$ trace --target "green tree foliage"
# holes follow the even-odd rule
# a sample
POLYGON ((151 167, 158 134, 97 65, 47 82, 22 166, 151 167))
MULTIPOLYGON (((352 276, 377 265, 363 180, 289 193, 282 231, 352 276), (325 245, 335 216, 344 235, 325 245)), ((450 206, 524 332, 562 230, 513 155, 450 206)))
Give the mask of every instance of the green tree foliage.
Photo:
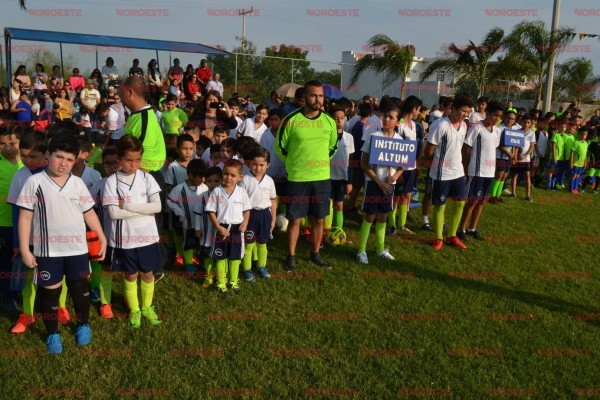
POLYGON ((600 75, 594 75, 593 66, 591 60, 581 57, 568 59, 563 63, 556 66, 556 78, 554 83, 555 95, 555 100, 560 101, 575 101, 578 105, 584 102, 589 103, 594 102, 600 83, 600 75))

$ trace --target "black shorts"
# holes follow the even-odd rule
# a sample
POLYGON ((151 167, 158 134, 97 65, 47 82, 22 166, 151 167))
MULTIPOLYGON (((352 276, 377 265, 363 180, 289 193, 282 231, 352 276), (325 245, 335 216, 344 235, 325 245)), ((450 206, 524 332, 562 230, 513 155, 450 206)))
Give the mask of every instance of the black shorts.
POLYGON ((121 249, 115 248, 113 252, 112 270, 115 272, 123 272, 126 274, 132 275, 139 272, 148 273, 158 269, 162 266, 160 247, 158 243, 154 243, 149 245, 141 247, 129 249, 121 249))
POLYGON ((489 198, 489 193, 491 189, 493 178, 475 177, 468 177, 466 185, 467 201, 470 203, 482 203, 486 202, 489 198))
POLYGON ((512 166, 511 170, 513 173, 526 172, 530 172, 531 170, 531 162, 518 162, 512 166))
POLYGON ((89 260, 89 255, 86 253, 80 255, 56 257, 36 257, 37 266, 34 271, 33 283, 45 287, 54 285, 62 281, 64 275, 67 279, 74 280, 78 280, 87 279, 91 272, 89 260))
POLYGON ((362 211, 372 216, 378 212, 386 214, 392 211, 393 203, 393 195, 394 185, 392 185, 392 192, 388 194, 384 193, 374 181, 366 181, 365 193, 363 198, 362 211))
POLYGON ((404 170, 402 174, 402 183, 396 183, 394 194, 396 196, 406 193, 412 193, 413 190, 417 182, 417 169, 411 170, 404 170))
POLYGON ((331 184, 329 179, 327 180, 308 182, 296 182, 288 181, 287 186, 286 200, 287 208, 287 219, 291 221, 302 218, 308 215, 321 219, 328 215, 330 210, 329 203, 331 192, 331 184))
POLYGON ((497 157, 496 162, 496 172, 509 172, 512 167, 512 160, 498 159, 497 157))
POLYGON ((350 183, 352 184, 353 188, 356 187, 357 189, 363 187, 365 184, 365 176, 364 172, 360 166, 358 167, 353 167, 349 168, 349 175, 350 183))
POLYGON ((223 237, 217 235, 214 242, 209 255, 210 258, 220 260, 226 259, 233 260, 240 260, 243 258, 244 250, 244 235, 239 230, 239 224, 233 224, 229 226, 230 232, 229 236, 223 237))
POLYGON ((447 200, 449 197, 455 201, 462 201, 466 199, 466 185, 465 176, 451 180, 444 181, 438 180, 433 180, 431 192, 433 205, 445 205, 447 200))
POLYGON ((285 201, 285 195, 287 191, 287 180, 283 180, 279 181, 274 181, 275 189, 276 189, 276 193, 279 198, 278 202, 282 204, 285 204, 284 199, 285 201))
POLYGON ((250 216, 247 229, 245 233, 245 243, 252 243, 257 242, 263 244, 267 244, 271 237, 272 214, 270 209, 263 209, 259 210, 253 209, 250 212, 250 216))
POLYGON ((346 186, 349 182, 345 180, 331 180, 331 199, 335 202, 343 202, 345 198, 346 190, 346 186))
POLYGON ((210 258, 210 256, 211 246, 200 246, 198 255, 199 259, 204 260, 202 259, 210 258))
POLYGON ((104 259, 100 261, 99 262, 100 265, 105 266, 111 267, 112 265, 112 261, 114 249, 110 246, 107 246, 106 251, 106 253, 104 259))

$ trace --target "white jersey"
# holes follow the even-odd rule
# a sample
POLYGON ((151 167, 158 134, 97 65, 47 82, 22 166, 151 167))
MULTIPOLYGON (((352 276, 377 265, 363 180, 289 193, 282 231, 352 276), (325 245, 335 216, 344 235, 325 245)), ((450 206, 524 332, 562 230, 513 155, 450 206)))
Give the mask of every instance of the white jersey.
MULTIPOLYGON (((520 153, 523 154, 527 153, 530 149, 530 148, 534 146, 536 142, 535 134, 533 130, 529 130, 528 132, 525 132, 524 141, 524 146, 521 150, 520 148, 520 153)), ((531 154, 529 154, 523 159, 517 161, 521 162, 530 162, 531 158, 531 154)))
POLYGON ((17 206, 33 212, 32 227, 30 239, 34 249, 33 254, 37 257, 60 257, 87 254, 86 227, 83 214, 91 210, 94 204, 92 197, 82 180, 71 174, 62 188, 49 177, 45 170, 29 177, 19 195, 17 206))
POLYGON ((168 195, 166 200, 168 206, 179 218, 182 223, 183 229, 189 229, 194 228, 194 224, 195 214, 201 206, 201 194, 208 191, 208 187, 204 184, 197 186, 190 186, 186 181, 174 187, 168 195))
MULTIPOLYGON (((417 127, 415 122, 411 120, 411 127, 406 122, 402 121, 398 128, 398 132, 402 138, 402 139, 406 140, 417 141, 417 127)), ((414 170, 416 167, 416 156, 415 161, 413 165, 405 167, 405 170, 414 170)))
POLYGON ((100 173, 96 170, 90 167, 84 165, 84 168, 80 177, 83 181, 85 184, 88 190, 90 190, 93 186, 97 182, 102 180, 102 177, 100 173))
MULTIPOLYGON (((398 168, 386 166, 370 164, 371 168, 381 180, 385 180, 389 176, 391 176, 395 174, 398 168)), ((370 145, 372 138, 377 137, 385 137, 382 131, 378 131, 371 134, 364 143, 361 151, 364 153, 369 154, 370 150, 370 145)), ((392 138, 397 139, 402 139, 398 133, 394 132, 392 138)), ((371 181, 371 178, 365 173, 365 181, 371 181)), ((395 184, 395 180, 394 182, 391 184, 395 184)))
POLYGON ((274 146, 275 148, 275 141, 276 139, 272 132, 270 128, 261 136, 260 143, 259 141, 260 146, 269 151, 270 155, 270 163, 267 169, 266 174, 275 179, 280 178, 287 178, 287 173, 285 169, 285 165, 279 158, 275 153, 274 146))
POLYGON ((7 204, 17 205, 19 195, 26 182, 28 178, 32 176, 31 170, 29 170, 25 165, 15 172, 12 179, 6 201, 7 204))
POLYGON ((208 201, 211 191, 204 191, 200 196, 200 201, 199 206, 194 212, 195 216, 194 225, 194 229, 201 232, 200 242, 200 246, 211 247, 214 243, 214 239, 216 236, 216 229, 210 220, 208 216, 208 212, 205 211, 205 207, 208 201))
POLYGON ((483 115, 480 114, 474 109, 472 113, 469 118, 469 123, 471 124, 475 124, 479 122, 484 120, 486 116, 484 111, 483 115))
POLYGON ((537 145, 538 151, 542 156, 542 157, 546 157, 548 148, 549 137, 547 132, 540 130, 539 133, 537 141, 537 145))
POLYGON ((233 191, 230 196, 222 186, 217 186, 211 193, 205 207, 205 212, 212 212, 216 213, 217 219, 220 224, 241 224, 244 220, 243 212, 252 209, 252 206, 249 198, 245 190, 238 186, 235 186, 233 191))
POLYGON ((348 181, 348 167, 350 154, 355 152, 353 136, 344 130, 338 141, 338 149, 334 156, 330 159, 330 170, 331 180, 343 180, 348 181))
POLYGON ((462 163, 462 148, 466 134, 467 128, 466 123, 461 121, 458 130, 453 126, 449 118, 446 117, 439 120, 430 130, 428 137, 428 143, 436 146, 431 166, 429 175, 432 179, 445 181, 459 178, 464 176, 464 171, 462 163))
POLYGON ((430 124, 444 117, 443 112, 439 110, 434 110, 434 111, 430 113, 430 124))
POLYGON ((267 129, 267 126, 263 123, 257 128, 255 128, 255 118, 248 118, 243 121, 241 125, 239 125, 237 129, 241 136, 248 136, 254 138, 257 143, 259 143, 262 136, 267 129))
POLYGON ((177 161, 175 159, 169 166, 165 175, 164 174, 166 184, 172 186, 176 186, 186 181, 188 177, 187 168, 182 165, 177 161))
POLYGON ((468 177, 477 177, 492 178, 495 176, 496 162, 496 149, 500 142, 501 129, 497 126, 492 126, 491 132, 480 122, 476 122, 468 131, 464 143, 471 147, 471 152, 468 170, 468 177))
POLYGON ((263 179, 259 181, 252 173, 244 175, 243 179, 238 182, 238 186, 244 189, 248 195, 253 209, 269 209, 272 205, 272 200, 276 199, 277 196, 273 179, 267 175, 264 175, 263 179))
MULTIPOLYGON (((160 192, 161 190, 154 178, 150 174, 145 173, 140 170, 136 170, 133 179, 119 172, 108 177, 104 190, 103 207, 105 207, 105 212, 109 214, 108 207, 119 205, 119 199, 123 199, 126 203, 135 204, 147 204, 151 196, 160 192)), ((136 218, 116 219, 111 219, 111 233, 108 239, 110 246, 114 248, 130 249, 147 246, 153 243, 158 242, 159 238, 158 231, 154 215, 148 215, 140 214, 136 218)))
POLYGON ((108 211, 104 209, 103 204, 106 200, 105 199, 105 188, 108 177, 104 177, 103 179, 95 183, 93 187, 91 188, 90 193, 95 203, 94 208, 97 214, 103 229, 103 231, 106 237, 110 237, 111 220, 108 211))
POLYGON ((238 126, 239 128, 243 122, 243 121, 240 117, 236 116, 234 116, 237 122, 237 127, 233 129, 230 129, 229 137, 234 138, 232 139, 237 139, 238 126))
MULTIPOLYGON (((506 146, 502 146, 502 143, 504 135, 504 130, 506 129, 517 130, 520 128, 516 128, 515 124, 512 127, 508 128, 503 124, 502 124, 498 127, 501 129, 500 142, 500 146, 507 148, 508 150, 512 152, 513 147, 506 146)), ((508 156, 498 148, 496 151, 496 158, 498 159, 507 160, 512 159, 508 156)))

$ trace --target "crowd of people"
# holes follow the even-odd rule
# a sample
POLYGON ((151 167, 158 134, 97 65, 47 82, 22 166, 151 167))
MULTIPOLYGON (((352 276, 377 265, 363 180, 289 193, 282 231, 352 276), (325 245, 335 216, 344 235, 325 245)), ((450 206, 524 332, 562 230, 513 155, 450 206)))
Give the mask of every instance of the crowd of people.
POLYGON ((408 214, 418 197, 418 179, 424 175, 426 190, 420 201, 422 218, 421 230, 433 232, 432 248, 439 252, 445 243, 465 250, 467 239, 485 240, 477 226, 485 204, 499 204, 517 196, 519 183, 524 186, 524 199, 532 202, 532 186, 551 190, 566 189, 578 196, 590 185, 592 193, 597 193, 600 150, 600 108, 585 124, 575 105, 547 114, 506 105, 481 97, 475 101, 468 95, 444 96, 429 110, 419 98, 364 97, 357 103, 348 99, 326 99, 321 82, 310 81, 296 91, 294 98, 282 100, 275 90, 263 104, 254 105, 249 95, 244 100, 235 94, 225 102, 218 72, 213 74, 204 59, 196 70, 190 65, 184 71, 176 58, 164 80, 153 59, 145 72, 135 59, 127 77, 123 79, 109 57, 104 67, 85 80, 76 67, 69 79, 63 79, 57 66, 49 78, 40 64, 30 79, 23 65, 17 69, 0 117, 0 196, 5 199, 0 206, 1 271, 0 289, 5 310, 17 310, 20 297, 23 311, 10 332, 21 335, 35 322, 34 303, 39 291, 43 321, 48 333, 46 344, 50 354, 63 352, 58 326, 68 324, 72 316, 65 303, 70 293, 75 311, 77 345, 86 346, 92 339, 89 317, 91 302, 97 303, 102 318, 113 318, 112 295, 113 272, 122 273, 130 326, 140 328, 143 319, 156 326, 162 323, 153 305, 156 282, 163 278, 166 263, 179 264, 192 279, 200 275, 203 287, 213 288, 224 297, 241 291, 240 281, 270 280, 267 248, 280 218, 287 221, 287 258, 282 269, 291 273, 297 269, 297 243, 302 236, 310 243, 310 262, 327 270, 333 265, 320 255, 329 229, 343 230, 345 217, 353 216, 362 220, 356 261, 368 265, 367 243, 374 223, 375 255, 391 262, 396 259, 385 245, 386 237, 415 234, 416 228, 407 226, 408 214), (369 158, 373 139, 389 138, 416 143, 415 161, 408 164, 382 165, 369 158), (522 143, 511 146, 506 138, 517 132, 522 143), (449 216, 444 242, 445 214, 449 216), (102 162, 89 160, 93 152, 102 162), (455 205, 446 213, 448 199, 455 205), (92 167, 102 164, 102 174, 92 167))

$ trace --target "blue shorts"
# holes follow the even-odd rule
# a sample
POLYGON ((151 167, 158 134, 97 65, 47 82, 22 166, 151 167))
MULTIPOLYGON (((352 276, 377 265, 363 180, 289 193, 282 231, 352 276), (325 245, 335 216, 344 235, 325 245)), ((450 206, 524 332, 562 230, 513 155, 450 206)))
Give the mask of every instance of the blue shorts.
POLYGON ((573 167, 572 172, 573 175, 583 175, 585 167, 573 167))
POLYGON ((445 205, 447 200, 449 197, 455 201, 462 201, 466 199, 466 181, 464 176, 459 178, 445 181, 437 180, 433 180, 431 193, 432 195, 432 205, 445 205))
POLYGON ((121 249, 115 248, 113 251, 113 255, 112 270, 116 272, 123 272, 126 274, 132 275, 139 272, 146 273, 152 272, 162 266, 161 261, 161 255, 159 243, 154 243, 146 246, 130 249, 121 249))
POLYGON ((475 177, 468 177, 466 185, 467 201, 470 203, 482 203, 486 202, 489 198, 489 194, 493 178, 475 177))
POLYGON ((557 169, 558 167, 558 160, 557 162, 553 162, 551 158, 550 158, 548 162, 548 167, 551 169, 557 169))
POLYGON ((209 256, 210 258, 220 260, 226 259, 233 260, 240 260, 243 258, 244 242, 244 236, 239 230, 239 224, 232 224, 230 227, 230 234, 226 237, 216 236, 215 241, 211 249, 209 256))
POLYGON ((570 169, 570 160, 561 160, 559 161, 558 162, 558 168, 562 171, 569 171, 570 169))
POLYGON ((331 180, 331 199, 335 202, 343 202, 345 198, 346 190, 346 186, 349 182, 345 180, 331 180))
POLYGON ((54 285, 62 281, 64 275, 67 279, 74 280, 78 280, 87 279, 91 271, 89 260, 89 255, 86 253, 81 255, 57 257, 36 257, 37 266, 34 271, 33 283, 45 287, 54 285))
POLYGON ((272 214, 270 209, 264 209, 260 210, 252 209, 250 212, 250 216, 248 226, 245 235, 245 243, 252 243, 257 242, 263 244, 267 244, 271 237, 272 214))
POLYGON ((402 182, 400 183, 397 182, 395 187, 394 194, 397 196, 406 193, 412 193, 417 181, 417 169, 411 170, 404 170, 402 174, 402 182))
POLYGON ((365 193, 363 198, 362 211, 372 216, 378 212, 386 214, 392 211, 393 205, 393 197, 394 185, 392 185, 392 192, 388 194, 384 193, 374 181, 366 181, 365 193))
POLYGON ((509 172, 513 164, 512 165, 512 160, 508 160, 496 158, 496 172, 509 172))
POLYGON ((308 182, 296 182, 288 181, 287 186, 287 192, 285 198, 285 204, 287 204, 287 219, 290 221, 308 216, 313 216, 319 219, 323 218, 329 214, 329 202, 331 195, 331 180, 327 180, 308 182))

